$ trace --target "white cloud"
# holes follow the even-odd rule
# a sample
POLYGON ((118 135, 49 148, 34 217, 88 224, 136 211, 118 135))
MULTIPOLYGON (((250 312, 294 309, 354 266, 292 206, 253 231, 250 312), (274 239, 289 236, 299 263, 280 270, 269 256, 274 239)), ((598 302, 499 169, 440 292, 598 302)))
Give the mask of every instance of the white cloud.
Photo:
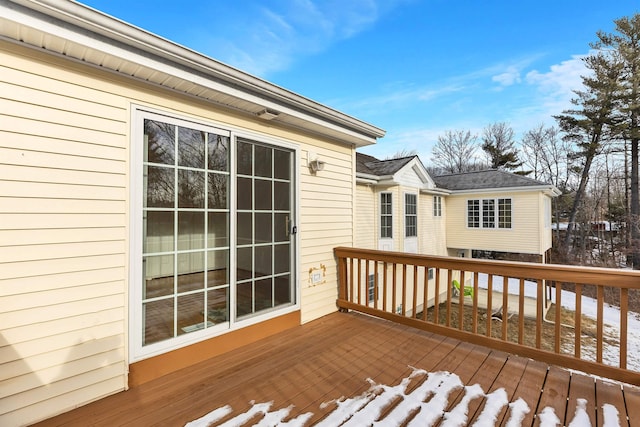
POLYGON ((570 106, 570 101, 575 95, 573 91, 582 88, 582 76, 589 73, 582 59, 587 55, 574 55, 569 59, 550 66, 548 71, 544 72, 534 70, 527 73, 525 79, 528 84, 536 86, 546 107, 553 107, 553 114, 557 114, 570 106))
POLYGON ((341 0, 320 1, 304 0, 280 0, 263 7, 260 3, 245 3, 245 13, 236 24, 236 30, 231 34, 226 34, 226 40, 216 40, 216 57, 229 64, 257 75, 264 76, 272 72, 287 69, 295 58, 311 55, 323 51, 336 42, 353 36, 371 27, 386 13, 405 0, 356 0, 345 2, 341 0))
POLYGON ((500 74, 492 76, 492 81, 499 83, 502 86, 510 86, 517 83, 521 82, 520 72, 518 68, 514 66, 509 66, 506 71, 500 74))

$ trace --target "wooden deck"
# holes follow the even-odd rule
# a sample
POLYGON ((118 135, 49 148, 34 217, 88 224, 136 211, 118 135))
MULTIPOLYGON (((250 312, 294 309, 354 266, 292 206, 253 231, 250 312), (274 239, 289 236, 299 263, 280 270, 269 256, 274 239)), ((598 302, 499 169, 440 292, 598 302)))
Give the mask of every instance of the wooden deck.
POLYGON ((599 380, 529 360, 353 312, 334 314, 241 348, 45 421, 42 426, 80 426, 157 425, 182 426, 220 408, 221 417, 213 426, 240 416, 246 418, 246 423, 233 421, 232 425, 253 425, 264 418, 285 421, 295 420, 290 425, 339 425, 348 414, 357 414, 351 421, 354 426, 367 425, 367 417, 384 420, 384 425, 407 425, 407 421, 436 415, 437 423, 442 422, 440 404, 446 413, 468 404, 467 425, 482 417, 495 415, 496 425, 506 425, 510 418, 520 413, 524 416, 521 425, 539 426, 541 413, 550 414, 550 407, 563 426, 573 421, 578 405, 583 407, 593 426, 602 426, 606 415, 617 412, 621 425, 640 426, 640 389, 599 380), (429 393, 439 372, 455 374, 463 386, 478 384, 482 389, 474 399, 473 388, 459 386, 447 389, 447 382, 440 382, 435 395, 429 393), (530 412, 518 411, 519 406, 506 404, 519 399, 525 401, 530 412), (494 405, 484 405, 490 399, 494 405))

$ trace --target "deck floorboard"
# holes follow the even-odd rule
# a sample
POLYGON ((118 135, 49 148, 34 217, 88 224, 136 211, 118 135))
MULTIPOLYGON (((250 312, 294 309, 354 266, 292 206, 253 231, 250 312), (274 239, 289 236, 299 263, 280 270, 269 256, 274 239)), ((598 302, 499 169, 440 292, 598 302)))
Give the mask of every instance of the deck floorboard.
MULTIPOLYGON (((524 400, 531 411, 523 417, 522 426, 539 425, 539 414, 546 407, 552 408, 562 423, 570 423, 574 416, 578 399, 586 399, 585 409, 593 425, 604 425, 603 405, 608 404, 616 408, 623 426, 629 416, 629 426, 639 425, 640 390, 635 387, 605 382, 535 361, 352 312, 336 313, 240 348, 44 421, 39 426, 91 426, 157 425, 182 426, 219 408, 229 407, 230 413, 218 422, 228 421, 240 416, 252 417, 252 424, 259 422, 264 414, 246 415, 263 403, 272 412, 284 410, 283 421, 308 416, 307 426, 335 418, 345 400, 362 398, 362 413, 380 413, 379 417, 392 425, 399 409, 406 407, 413 392, 425 384, 432 373, 447 372, 455 374, 465 386, 480 385, 485 395, 469 400, 467 419, 476 420, 484 410, 487 394, 503 388, 509 401, 524 400), (397 394, 382 407, 377 407, 384 392, 397 394)), ((456 387, 446 396, 445 409, 438 423, 464 399, 467 387, 456 387)), ((506 425, 510 418, 510 408, 506 404, 497 414, 497 425, 506 425)), ((409 418, 421 416, 419 404, 410 411, 409 418)), ((428 404, 434 395, 430 395, 423 404, 428 404)))

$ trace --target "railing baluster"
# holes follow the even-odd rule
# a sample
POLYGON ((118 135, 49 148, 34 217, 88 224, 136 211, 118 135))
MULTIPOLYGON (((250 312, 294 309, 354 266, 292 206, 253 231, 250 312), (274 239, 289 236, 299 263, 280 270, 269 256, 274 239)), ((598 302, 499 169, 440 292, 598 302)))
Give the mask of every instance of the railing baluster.
POLYGON ((561 296, 562 282, 555 281, 555 286, 556 293, 555 320, 555 334, 554 349, 556 353, 560 353, 561 335, 561 321, 562 323, 561 314, 561 296))
POLYGON ((355 302, 354 291, 354 258, 350 258, 350 272, 349 270, 350 278, 349 283, 350 291, 347 300, 351 302, 355 302))
POLYGON ((370 260, 366 259, 365 262, 365 290, 364 288, 365 294, 365 306, 369 306, 370 303, 369 298, 369 282, 370 272, 369 268, 370 264, 370 260))
POLYGON ((392 307, 393 313, 398 314, 397 311, 397 295, 396 297, 397 291, 397 265, 394 261, 392 269, 392 307))
POLYGON ((388 270, 387 261, 383 262, 383 300, 382 298, 383 304, 383 311, 387 312, 387 293, 388 291, 387 286, 388 280, 387 282, 388 270))
POLYGON ((378 290, 379 282, 379 273, 378 275, 379 268, 378 261, 376 260, 372 262, 374 262, 374 308, 378 310, 378 302, 379 294, 378 290))
POLYGON ((436 268, 435 273, 435 282, 434 305, 434 324, 439 325, 439 321, 440 287, 440 268, 436 268))
POLYGON ((544 314, 543 311, 543 283, 541 280, 537 280, 537 299, 536 304, 537 308, 536 317, 536 348, 541 349, 542 324, 544 314))
POLYGON ((358 278, 357 283, 357 291, 358 289, 357 296, 357 302, 360 306, 361 304, 362 284, 362 259, 358 257, 357 264, 357 274, 358 278))
POLYGON ((488 274, 487 294, 487 298, 486 321, 486 336, 491 338, 492 320, 492 309, 493 287, 493 274, 488 274))
POLYGON ((508 334, 507 335, 508 329, 508 287, 508 278, 505 274, 503 277, 503 287, 502 291, 503 295, 502 308, 502 340, 506 341, 508 334))
POLYGON ((418 266, 414 264, 413 280, 413 284, 412 313, 412 317, 417 317, 417 300, 418 278, 418 266))
POLYGON ((446 323, 445 323, 447 327, 450 327, 451 320, 452 298, 452 270, 448 268, 447 279, 447 302, 446 304, 447 308, 446 319, 446 323))
POLYGON ((463 331, 464 317, 464 305, 465 283, 465 272, 460 270, 460 289, 459 296, 458 319, 458 328, 463 331))
POLYGON ((406 316, 406 300, 407 294, 406 296, 407 284, 407 266, 406 264, 402 264, 402 293, 401 312, 402 316, 406 316))
POLYGON ((627 348, 628 326, 628 288, 621 288, 620 291, 620 360, 620 368, 625 369, 627 368, 627 348))
POLYGON ((574 340, 574 355, 577 359, 581 357, 581 347, 582 313, 582 284, 576 284, 576 307, 574 325, 575 323, 574 332, 575 335, 574 340))
POLYGON ((477 333, 478 325, 477 319, 478 311, 478 283, 479 273, 474 271, 473 282, 473 297, 472 320, 472 330, 475 335, 477 333))
POLYGON ((596 347, 597 351, 596 356, 596 362, 602 363, 603 351, 603 323, 604 293, 604 287, 600 285, 597 285, 597 330, 596 347))
POLYGON ((518 344, 523 344, 524 340, 524 329, 525 309, 524 305, 525 299, 524 300, 525 290, 525 282, 524 278, 520 278, 519 283, 519 297, 518 320, 518 344))
POLYGON ((428 282, 429 280, 428 275, 429 267, 424 265, 423 293, 423 303, 422 320, 425 321, 427 320, 428 300, 428 287, 429 289, 428 282))

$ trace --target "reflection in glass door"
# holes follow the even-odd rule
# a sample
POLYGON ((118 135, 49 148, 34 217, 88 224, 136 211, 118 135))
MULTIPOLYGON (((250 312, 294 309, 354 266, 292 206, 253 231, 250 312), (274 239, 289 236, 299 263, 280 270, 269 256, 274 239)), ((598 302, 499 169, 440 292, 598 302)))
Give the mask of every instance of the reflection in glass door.
POLYGON ((295 301, 292 270, 292 257, 293 201, 292 197, 293 151, 238 138, 236 148, 237 235, 236 262, 236 313, 238 318, 269 310, 281 306, 291 304, 295 301))

